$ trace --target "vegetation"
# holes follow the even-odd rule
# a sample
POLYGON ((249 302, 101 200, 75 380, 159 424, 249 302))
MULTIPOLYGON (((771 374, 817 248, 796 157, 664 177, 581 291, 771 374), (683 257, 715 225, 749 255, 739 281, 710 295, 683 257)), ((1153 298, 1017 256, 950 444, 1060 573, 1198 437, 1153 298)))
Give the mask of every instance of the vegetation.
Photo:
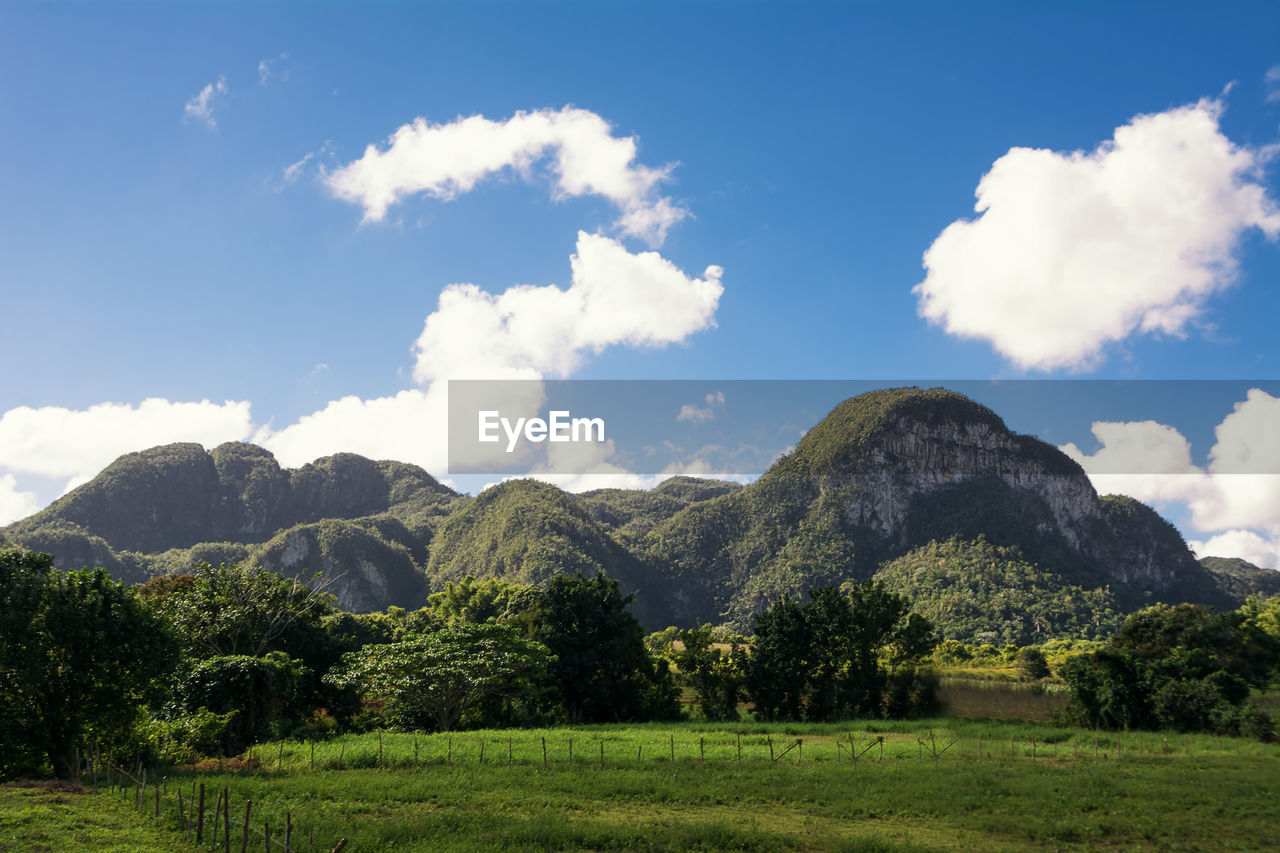
POLYGON ((36 772, 46 757, 57 778, 69 779, 74 767, 75 751, 91 738, 121 740, 149 701, 156 699, 164 677, 177 656, 169 626, 144 609, 128 588, 102 571, 63 573, 52 569, 50 556, 5 550, 0 553, 0 744, 0 779, 36 772))
MULTIPOLYGON (((1277 746, 1197 736, 1170 737, 1125 733, 1104 736, 1059 725, 928 720, 865 725, 787 724, 600 726, 520 732, 477 731, 464 734, 345 736, 315 746, 302 741, 266 745, 255 769, 173 775, 159 825, 176 829, 174 789, 200 781, 211 791, 229 787, 234 816, 252 799, 254 836, 260 844, 262 822, 269 822, 278 841, 288 810, 295 828, 294 845, 313 832, 317 848, 327 849, 344 836, 355 850, 840 850, 851 851, 996 850, 1266 850, 1272 846, 1280 809, 1272 792, 1280 778, 1277 746), (871 749, 854 763, 846 746, 871 749)), ((133 820, 141 825, 158 823, 145 812, 133 820)))
POLYGON ((810 591, 810 599, 802 605, 787 599, 756 618, 752 653, 745 663, 745 687, 758 717, 767 720, 825 720, 861 716, 904 716, 937 711, 933 682, 916 671, 917 666, 934 648, 933 627, 919 615, 909 613, 907 602, 873 581, 841 592, 831 588, 810 591))
POLYGON ((339 684, 361 688, 370 698, 382 702, 385 721, 408 730, 433 729, 449 732, 472 706, 484 698, 498 695, 514 696, 531 692, 530 682, 547 670, 547 647, 521 637, 516 630, 502 625, 459 623, 393 643, 367 645, 359 651, 345 655, 340 670, 328 676, 339 684))
POLYGON ((1019 548, 994 545, 983 538, 968 542, 953 537, 943 542, 933 541, 883 565, 876 575, 889 589, 908 598, 915 610, 939 625, 944 638, 982 643, 1026 645, 1054 638, 1104 639, 1114 633, 1120 622, 1117 599, 1108 587, 1088 589, 1070 583, 1062 576, 1026 561, 1019 548))
POLYGON ((746 634, 755 615, 787 597, 799 600, 808 590, 879 578, 914 602, 949 639, 1006 644, 1041 643, 1050 637, 1105 638, 1124 615, 1158 600, 1237 608, 1249 594, 1274 593, 1273 573, 1193 559, 1177 530, 1140 502, 1113 496, 1098 500, 1078 466, 1047 443, 1010 433, 995 413, 945 389, 897 388, 863 394, 840 404, 755 483, 745 486, 677 477, 650 491, 600 490, 574 496, 534 480, 504 483, 472 499, 458 495, 415 466, 339 453, 287 471, 263 448, 232 442, 207 452, 195 444, 175 444, 121 457, 94 479, 38 514, 5 528, 4 537, 20 547, 53 553, 60 568, 103 566, 117 578, 140 583, 155 575, 188 573, 201 563, 242 563, 289 575, 322 573, 345 610, 419 609, 430 594, 466 577, 496 578, 543 589, 555 575, 604 572, 635 597, 634 614, 647 626, 720 624, 746 634))
POLYGON ((1085 724, 1100 728, 1166 728, 1186 732, 1212 732, 1238 734, 1269 740, 1274 736, 1274 723, 1265 711, 1244 705, 1252 689, 1265 687, 1280 664, 1280 638, 1264 629, 1265 622, 1244 611, 1218 612, 1198 605, 1156 606, 1131 615, 1105 649, 1067 659, 1059 672, 1070 688, 1073 710, 1085 724))

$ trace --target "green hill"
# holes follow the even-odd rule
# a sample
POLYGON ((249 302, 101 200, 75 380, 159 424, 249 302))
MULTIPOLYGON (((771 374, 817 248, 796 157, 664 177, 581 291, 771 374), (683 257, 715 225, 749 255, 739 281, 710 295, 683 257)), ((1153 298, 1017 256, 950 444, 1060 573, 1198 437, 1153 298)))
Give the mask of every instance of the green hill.
POLYGON ((1239 607, 1249 596, 1269 597, 1280 593, 1280 571, 1261 568, 1240 558, 1205 557, 1198 562, 1216 579, 1221 589, 1232 598, 1232 603, 1239 607))
POLYGON ((604 571, 636 595, 637 615, 652 628, 713 622, 748 631, 753 614, 788 595, 878 576, 919 602, 949 637, 990 635, 1019 642, 1057 633, 1075 636, 1104 634, 1115 616, 1154 601, 1194 601, 1229 607, 1250 591, 1274 590, 1275 573, 1195 559, 1176 530, 1149 507, 1126 497, 1098 497, 1081 467, 1049 444, 1011 432, 993 411, 945 389, 896 388, 864 394, 841 403, 756 482, 746 486, 679 476, 649 491, 605 489, 574 495, 532 479, 505 482, 472 497, 459 496, 417 466, 342 453, 289 471, 262 447, 230 442, 207 452, 196 444, 175 444, 123 456, 95 478, 36 514, 0 531, 13 544, 51 552, 62 567, 100 565, 135 583, 157 574, 187 571, 198 562, 246 561, 288 574, 322 573, 349 610, 419 605, 427 592, 469 575, 544 585, 556 573, 604 571))

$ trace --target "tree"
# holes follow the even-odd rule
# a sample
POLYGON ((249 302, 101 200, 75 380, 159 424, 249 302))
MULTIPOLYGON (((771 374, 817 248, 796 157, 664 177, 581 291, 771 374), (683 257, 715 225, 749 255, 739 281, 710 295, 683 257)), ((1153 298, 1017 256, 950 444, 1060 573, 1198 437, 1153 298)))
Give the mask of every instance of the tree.
POLYGON ((458 623, 395 643, 370 645, 343 656, 343 668, 327 677, 337 684, 355 686, 384 703, 384 714, 392 723, 407 728, 433 727, 441 731, 452 730, 466 711, 483 697, 512 694, 526 688, 531 680, 545 672, 548 662, 547 648, 541 644, 524 638, 513 628, 490 624, 458 623))
POLYGON ((1248 606, 1241 611, 1220 612, 1198 605, 1181 604, 1173 607, 1158 605, 1133 613, 1104 650, 1069 658, 1059 671, 1071 691, 1073 711, 1087 724, 1108 728, 1165 726, 1186 731, 1213 731, 1270 737, 1273 729, 1269 716, 1261 710, 1243 707, 1252 687, 1264 687, 1277 666, 1277 639, 1267 633, 1248 606))
POLYGON ((174 700, 174 709, 186 716, 197 716, 201 711, 230 716, 223 731, 221 749, 228 754, 235 754, 254 742, 285 733, 278 726, 280 719, 299 717, 310 710, 309 693, 305 686, 311 674, 301 663, 281 652, 271 652, 261 657, 241 655, 213 657, 199 662, 179 683, 174 700))
POLYGON ((599 572, 593 579, 582 575, 556 575, 538 597, 531 630, 533 637, 547 646, 555 658, 548 671, 571 723, 669 718, 680 715, 670 671, 652 661, 644 644, 644 629, 629 609, 633 596, 623 596, 616 581, 599 572))
POLYGON ((1151 705, 1153 674, 1144 661, 1132 654, 1103 648, 1096 652, 1071 656, 1059 667, 1059 674, 1071 690, 1071 706, 1074 714, 1087 726, 1106 729, 1150 727, 1155 720, 1151 705))
POLYGON ((46 756, 58 778, 69 778, 74 770, 74 751, 90 737, 107 742, 124 737, 146 703, 158 699, 162 680, 177 658, 177 646, 167 625, 141 605, 134 592, 102 570, 62 572, 53 568, 50 555, 7 550, 0 553, 0 738, 7 748, 0 752, 0 775, 34 771, 40 759, 46 756))
POLYGON ((260 656, 270 651, 279 651, 312 662, 318 650, 325 646, 324 617, 334 611, 334 599, 319 586, 312 587, 297 578, 287 578, 268 570, 227 563, 217 567, 203 563, 196 567, 191 580, 172 580, 144 593, 153 606, 176 625, 188 653, 195 658, 241 655, 260 656))
POLYGON ((714 646, 714 628, 709 623, 697 628, 679 632, 678 639, 684 648, 674 653, 675 663, 693 690, 705 719, 716 721, 738 720, 738 704, 742 691, 745 648, 734 642, 727 651, 714 646))
POLYGON ((444 589, 429 596, 428 603, 431 613, 443 622, 461 621, 475 623, 486 622, 508 622, 519 618, 533 608, 537 595, 536 589, 530 585, 517 584, 495 578, 478 581, 472 576, 467 576, 457 583, 449 582, 444 589))
POLYGON ((927 619, 908 612, 908 602, 876 581, 839 589, 813 589, 804 605, 785 599, 755 618, 755 641, 746 668, 747 691, 763 719, 830 719, 848 715, 874 715, 911 712, 919 701, 928 703, 932 694, 918 679, 915 666, 934 649, 934 629, 927 619), (882 667, 882 658, 889 662, 890 670, 882 667))
POLYGON ((321 584, 313 588, 297 578, 288 578, 265 569, 225 563, 217 568, 202 562, 190 576, 173 576, 147 583, 142 590, 149 606, 175 626, 188 660, 175 688, 182 700, 170 708, 170 713, 193 713, 202 707, 219 714, 238 711, 229 738, 255 740, 278 732, 283 724, 300 721, 317 708, 326 707, 335 717, 344 718, 359 708, 353 693, 340 691, 320 679, 339 660, 345 637, 328 629, 336 606, 321 584), (263 701, 249 685, 264 679, 285 683, 272 674, 285 664, 264 660, 273 653, 284 654, 288 670, 299 677, 290 683, 289 702, 263 701), (199 697, 213 696, 212 705, 199 705, 199 697), (269 721, 260 719, 269 709, 278 716, 269 721), (219 678, 231 679, 220 687, 215 686, 219 678))
POLYGON ((1029 646, 1019 650, 1017 661, 1017 668, 1025 680, 1037 681, 1050 676, 1050 669, 1043 651, 1039 647, 1029 646))
POLYGON ((786 596, 770 609, 754 617, 754 640, 746 668, 745 684, 747 694, 755 706, 756 715, 764 720, 799 719, 805 702, 809 673, 809 660, 813 643, 811 628, 800 605, 786 596))

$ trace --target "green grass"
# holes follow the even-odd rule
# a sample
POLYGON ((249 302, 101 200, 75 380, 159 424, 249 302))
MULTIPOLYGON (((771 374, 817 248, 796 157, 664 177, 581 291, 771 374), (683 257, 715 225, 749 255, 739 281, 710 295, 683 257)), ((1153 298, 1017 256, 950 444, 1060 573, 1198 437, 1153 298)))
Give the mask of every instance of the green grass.
POLYGON ((176 834, 145 820, 122 800, 99 791, 61 783, 39 782, 0 785, 0 850, 4 853, 38 853, 45 851, 92 851, 96 853, 134 853, 138 851, 190 851, 194 849, 176 834))
POLYGON ((309 743, 289 742, 261 747, 235 770, 173 773, 162 823, 177 829, 175 787, 205 783, 210 812, 218 790, 231 790, 233 839, 239 842, 245 799, 253 800, 252 833, 260 850, 264 818, 279 838, 288 811, 295 826, 294 842, 314 831, 317 849, 328 849, 345 836, 353 851, 480 850, 1095 850, 1265 850, 1280 833, 1280 747, 1250 741, 1137 733, 1099 736, 1095 760, 1093 732, 1049 723, 945 720, 888 723, 597 726, 572 729, 468 732, 417 736, 417 761, 413 735, 383 733, 380 762, 378 735, 349 736, 316 745, 314 771, 309 743), (846 749, 851 734, 856 749, 871 747, 855 764, 846 749), (769 759, 770 740, 776 755, 799 739, 804 742, 776 762, 769 759), (934 762, 929 743, 944 753, 934 762))

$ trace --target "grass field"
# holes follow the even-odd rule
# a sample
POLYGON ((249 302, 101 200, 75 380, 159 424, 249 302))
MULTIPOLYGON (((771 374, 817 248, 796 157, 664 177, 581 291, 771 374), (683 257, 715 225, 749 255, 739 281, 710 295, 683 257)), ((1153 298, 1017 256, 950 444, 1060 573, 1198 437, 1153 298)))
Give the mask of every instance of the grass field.
POLYGON ((70 851, 102 851, 106 853, 136 853, 140 851, 181 851, 188 853, 194 849, 179 836, 166 828, 140 818, 137 812, 116 798, 75 785, 46 782, 26 783, 0 784, 0 851, 7 853, 36 853, 70 851))
MULTIPOLYGON (((1050 724, 946 719, 911 723, 819 725, 659 725, 421 735, 354 735, 315 745, 295 742, 258 747, 250 760, 171 773, 160 823, 179 839, 175 791, 204 783, 210 816, 217 790, 230 790, 233 840, 241 841, 244 800, 254 802, 250 833, 260 851, 264 819, 280 841, 288 811, 296 850, 314 833, 315 849, 327 850, 345 836, 349 851, 501 850, 1096 850, 1269 850, 1280 835, 1280 748, 1249 741, 1133 733, 1096 739, 1091 732, 1050 724), (848 743, 864 754, 853 762, 848 743)), ((139 813, 138 825, 154 822, 139 813)), ((132 797, 115 793, 119 805, 132 797)))

